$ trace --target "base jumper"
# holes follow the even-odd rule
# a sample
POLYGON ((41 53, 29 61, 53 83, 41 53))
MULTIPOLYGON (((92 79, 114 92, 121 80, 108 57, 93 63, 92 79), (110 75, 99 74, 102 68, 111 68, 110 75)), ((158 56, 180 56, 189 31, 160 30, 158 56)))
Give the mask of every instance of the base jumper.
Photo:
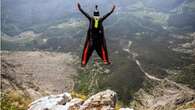
POLYGON ((106 47, 106 43, 104 35, 103 21, 114 11, 115 7, 115 4, 113 7, 111 11, 102 17, 101 18, 98 10, 98 6, 96 5, 95 7, 94 16, 92 17, 84 11, 81 7, 79 3, 78 4, 78 8, 85 17, 88 18, 89 22, 89 26, 86 39, 84 46, 82 57, 82 59, 81 66, 85 66, 87 63, 89 59, 93 52, 93 50, 96 50, 97 54, 100 56, 104 63, 105 64, 110 64, 110 62, 108 58, 107 48, 106 47))

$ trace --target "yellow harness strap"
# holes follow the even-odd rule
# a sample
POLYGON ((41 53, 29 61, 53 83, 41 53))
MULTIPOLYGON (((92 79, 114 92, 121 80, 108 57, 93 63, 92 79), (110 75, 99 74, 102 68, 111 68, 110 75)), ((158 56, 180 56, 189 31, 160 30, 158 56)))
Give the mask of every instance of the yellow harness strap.
POLYGON ((97 18, 95 18, 95 23, 94 27, 97 28, 98 28, 99 23, 99 19, 97 18))

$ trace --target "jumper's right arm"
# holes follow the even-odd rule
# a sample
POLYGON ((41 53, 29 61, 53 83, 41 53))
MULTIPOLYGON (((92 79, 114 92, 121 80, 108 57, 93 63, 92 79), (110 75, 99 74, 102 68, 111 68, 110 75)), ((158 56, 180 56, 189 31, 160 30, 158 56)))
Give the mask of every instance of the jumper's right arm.
POLYGON ((102 17, 103 22, 109 15, 111 15, 114 11, 116 6, 114 5, 111 11, 102 17))
POLYGON ((88 16, 90 15, 86 13, 81 7, 79 3, 77 4, 78 8, 83 15, 85 15, 85 17, 87 17, 89 19, 92 17, 88 16))

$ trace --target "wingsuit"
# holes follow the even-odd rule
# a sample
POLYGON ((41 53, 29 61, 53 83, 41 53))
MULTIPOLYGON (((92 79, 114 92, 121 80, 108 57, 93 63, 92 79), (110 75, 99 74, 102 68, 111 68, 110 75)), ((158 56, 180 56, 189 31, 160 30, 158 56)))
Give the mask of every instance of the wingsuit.
POLYGON ((110 64, 110 62, 108 58, 108 54, 106 46, 106 43, 104 35, 104 29, 102 24, 105 19, 110 15, 111 15, 115 8, 115 6, 113 6, 112 10, 108 13, 102 17, 101 18, 98 10, 98 6, 96 5, 95 7, 94 16, 92 17, 84 11, 83 10, 78 2, 78 8, 81 12, 89 21, 89 26, 86 39, 84 46, 82 57, 81 66, 85 66, 87 63, 89 59, 92 54, 93 50, 96 50, 97 53, 101 58, 103 60, 104 64, 110 64))

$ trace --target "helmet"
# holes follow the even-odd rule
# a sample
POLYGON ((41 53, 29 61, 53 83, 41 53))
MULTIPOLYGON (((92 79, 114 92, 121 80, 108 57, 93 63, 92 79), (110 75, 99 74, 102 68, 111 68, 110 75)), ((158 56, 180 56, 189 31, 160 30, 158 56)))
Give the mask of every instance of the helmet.
POLYGON ((100 16, 98 8, 98 5, 95 6, 94 16, 100 16))

